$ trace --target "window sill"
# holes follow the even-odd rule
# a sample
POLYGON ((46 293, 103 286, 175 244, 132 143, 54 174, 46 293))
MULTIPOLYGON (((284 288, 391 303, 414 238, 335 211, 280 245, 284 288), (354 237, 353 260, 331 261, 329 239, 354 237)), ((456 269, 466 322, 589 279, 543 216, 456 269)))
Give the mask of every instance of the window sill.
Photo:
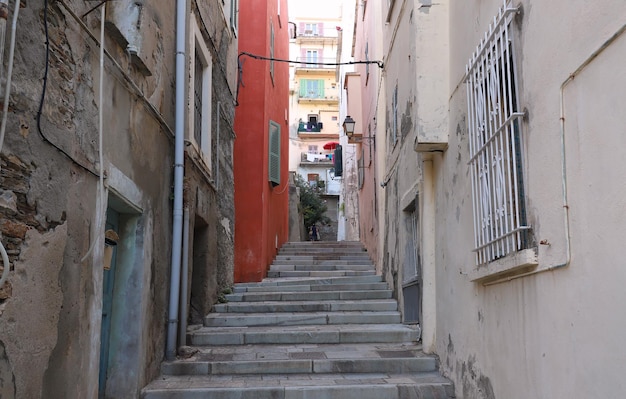
POLYGON ((493 281, 529 272, 537 268, 538 264, 536 249, 525 249, 500 259, 491 262, 486 265, 482 265, 474 269, 469 273, 469 277, 472 282, 484 284, 493 281))

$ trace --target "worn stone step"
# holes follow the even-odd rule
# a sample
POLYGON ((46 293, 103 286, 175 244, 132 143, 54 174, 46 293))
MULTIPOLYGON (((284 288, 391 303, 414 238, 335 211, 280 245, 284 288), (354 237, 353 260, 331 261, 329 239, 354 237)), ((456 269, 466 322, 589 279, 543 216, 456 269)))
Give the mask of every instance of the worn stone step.
POLYGON ((357 300, 313 301, 315 302, 307 301, 276 302, 273 301, 263 302, 236 302, 217 304, 213 306, 213 311, 220 313, 253 313, 258 312, 262 313, 279 312, 324 312, 347 311, 397 311, 397 301, 390 299, 381 299, 379 300, 357 300))
POLYGON ((202 376, 163 376, 150 384, 141 393, 141 399, 324 399, 445 399, 454 398, 454 390, 451 382, 434 372, 426 373, 396 374, 377 373, 365 374, 317 374, 314 379, 308 374, 270 375, 264 376, 262 382, 257 375, 243 376, 234 375, 202 376))
POLYGON ((295 325, 348 324, 382 324, 397 323, 401 322, 401 316, 399 312, 334 312, 330 313, 326 312, 289 313, 273 313, 212 313, 206 316, 204 320, 204 325, 208 327, 237 327, 250 326, 295 325))
POLYGON ((192 375, 273 374, 302 374, 306 373, 317 374, 340 373, 414 373, 432 371, 437 370, 437 364, 435 358, 423 356, 421 357, 404 357, 385 359, 380 358, 358 359, 299 359, 277 360, 243 361, 203 361, 199 360, 167 362, 163 363, 161 371, 163 375, 192 375))
POLYGON ((289 326, 237 327, 221 327, 217 328, 203 327, 188 333, 188 344, 196 346, 221 345, 272 344, 332 344, 355 343, 413 342, 418 339, 419 331, 408 326, 397 324, 353 324, 351 325, 331 325, 289 326))
POLYGON ((283 285, 274 285, 242 286, 236 285, 233 289, 233 293, 256 292, 295 292, 318 291, 350 291, 373 290, 383 290, 388 289, 388 284, 381 282, 377 283, 364 283, 342 284, 334 284, 330 285, 320 284, 283 285))
POLYGON ((268 292, 246 293, 236 293, 225 295, 226 299, 230 302, 245 302, 268 301, 316 301, 339 300, 356 300, 379 299, 388 299, 392 297, 392 291, 387 289, 386 290, 340 291, 319 291, 297 292, 268 292))
POLYGON ((269 270, 272 271, 334 271, 338 270, 357 271, 375 271, 374 265, 360 264, 355 264, 351 265, 343 264, 312 264, 290 263, 285 263, 283 264, 272 264, 269 270))
POLYGON ((285 278, 266 278, 261 282, 241 283, 235 284, 235 288, 240 287, 280 286, 308 284, 315 285, 327 285, 351 283, 374 283, 383 281, 382 276, 378 275, 368 275, 366 276, 351 276, 329 277, 316 277, 304 276, 285 278))
POLYGON ((374 275, 377 273, 373 270, 359 271, 346 270, 330 271, 275 271, 269 270, 267 276, 270 278, 293 277, 329 277, 352 276, 361 276, 374 275))
POLYGON ((311 254, 312 253, 304 254, 288 254, 280 253, 275 257, 274 261, 294 260, 305 261, 326 261, 331 260, 339 262, 343 262, 350 261, 359 260, 372 261, 367 253, 359 253, 342 255, 340 254, 327 253, 311 254))

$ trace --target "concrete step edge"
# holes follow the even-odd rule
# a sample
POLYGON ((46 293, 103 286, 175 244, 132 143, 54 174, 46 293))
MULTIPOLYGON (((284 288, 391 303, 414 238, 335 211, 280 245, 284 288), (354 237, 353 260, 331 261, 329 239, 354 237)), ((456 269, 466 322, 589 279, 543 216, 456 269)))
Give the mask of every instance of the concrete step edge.
POLYGON ((391 373, 400 374, 436 371, 438 366, 435 358, 424 356, 418 357, 378 358, 346 359, 303 359, 239 361, 184 361, 166 362, 162 364, 161 373, 165 375, 233 375, 268 374, 318 374, 341 373, 391 373))

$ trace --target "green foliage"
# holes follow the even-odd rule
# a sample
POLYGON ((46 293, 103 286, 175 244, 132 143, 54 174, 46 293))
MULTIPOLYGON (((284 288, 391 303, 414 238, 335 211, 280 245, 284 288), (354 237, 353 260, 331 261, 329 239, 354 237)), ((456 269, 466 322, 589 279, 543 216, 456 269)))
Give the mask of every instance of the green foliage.
POLYGON ((324 224, 328 224, 331 220, 323 214, 327 211, 327 207, 324 201, 320 196, 320 192, 323 191, 323 187, 316 187, 312 186, 300 176, 296 174, 295 179, 295 184, 300 190, 300 205, 304 218, 304 223, 307 230, 314 224, 319 223, 324 224))

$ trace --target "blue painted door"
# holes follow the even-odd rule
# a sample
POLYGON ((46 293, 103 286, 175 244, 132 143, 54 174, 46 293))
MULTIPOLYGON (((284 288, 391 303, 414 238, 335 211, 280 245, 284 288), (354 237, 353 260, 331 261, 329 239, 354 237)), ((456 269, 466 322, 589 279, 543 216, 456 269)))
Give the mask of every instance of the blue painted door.
MULTIPOLYGON (((111 326, 111 319, 115 280, 116 260, 116 246, 113 246, 113 254, 109 271, 103 268, 103 299, 102 312, 101 335, 100 360, 99 373, 99 398, 104 398, 105 393, 109 356, 109 346, 111 326)), ((117 232, 119 231, 119 213, 109 207, 107 210, 106 230, 112 229, 117 232)))

